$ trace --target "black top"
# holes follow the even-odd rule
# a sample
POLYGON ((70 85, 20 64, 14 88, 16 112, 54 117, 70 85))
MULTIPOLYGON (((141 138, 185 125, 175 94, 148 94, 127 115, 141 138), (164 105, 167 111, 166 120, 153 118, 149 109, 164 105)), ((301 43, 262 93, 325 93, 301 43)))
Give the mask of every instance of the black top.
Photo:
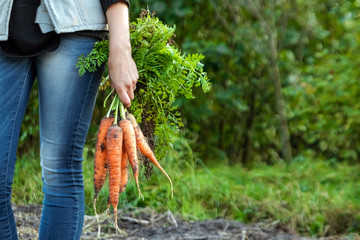
MULTIPOLYGON (((6 55, 13 56, 27 56, 25 57, 35 56, 47 52, 56 50, 60 42, 60 35, 55 33, 54 31, 44 34, 41 31, 40 27, 35 21, 37 9, 40 4, 40 0, 14 0, 9 24, 9 36, 7 41, 0 41, 0 48, 6 55)), ((107 33, 106 31, 80 31, 76 33, 95 37, 102 39, 106 37, 107 33)), ((100 0, 103 11, 105 12, 110 5, 117 2, 122 1, 126 2, 129 6, 129 0, 100 0)))
POLYGON ((101 5, 104 12, 105 13, 108 8, 114 3, 121 2, 125 2, 128 6, 129 8, 130 6, 130 0, 100 0, 101 5))

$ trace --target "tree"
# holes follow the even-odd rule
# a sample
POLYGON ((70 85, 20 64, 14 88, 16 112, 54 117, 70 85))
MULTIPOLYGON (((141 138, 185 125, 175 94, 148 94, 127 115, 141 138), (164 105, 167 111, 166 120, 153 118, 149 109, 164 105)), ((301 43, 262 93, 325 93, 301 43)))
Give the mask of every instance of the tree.
POLYGON ((292 159, 292 153, 290 140, 290 136, 288 128, 288 124, 286 112, 282 90, 281 77, 278 65, 278 31, 285 31, 282 29, 278 29, 276 22, 275 15, 276 17, 275 8, 275 1, 257 1, 256 3, 252 0, 247 0, 246 5, 251 12, 257 19, 260 23, 263 28, 262 31, 264 31, 266 37, 259 40, 263 42, 264 52, 267 53, 269 60, 269 69, 271 78, 273 82, 275 93, 275 100, 280 123, 279 127, 281 142, 281 149, 284 159, 289 163, 292 159), (267 52, 266 49, 270 49, 267 52))

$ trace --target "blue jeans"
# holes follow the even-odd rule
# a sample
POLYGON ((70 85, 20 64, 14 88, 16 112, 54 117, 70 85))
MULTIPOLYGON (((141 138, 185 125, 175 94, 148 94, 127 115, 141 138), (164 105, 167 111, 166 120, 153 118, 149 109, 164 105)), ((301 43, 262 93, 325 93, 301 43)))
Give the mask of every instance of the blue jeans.
POLYGON ((11 206, 11 187, 13 180, 20 127, 24 116, 31 88, 36 77, 38 78, 40 133, 40 155, 42 171, 44 197, 42 214, 39 232, 39 239, 53 240, 60 239, 64 240, 79 239, 82 231, 84 212, 84 192, 82 168, 82 157, 85 141, 92 115, 98 88, 103 71, 103 67, 95 73, 88 73, 80 77, 76 68, 77 59, 82 54, 86 55, 92 49, 96 39, 91 37, 74 35, 64 35, 56 51, 29 58, 14 58, 7 57, 0 53, 0 239, 17 239, 16 225, 11 206))

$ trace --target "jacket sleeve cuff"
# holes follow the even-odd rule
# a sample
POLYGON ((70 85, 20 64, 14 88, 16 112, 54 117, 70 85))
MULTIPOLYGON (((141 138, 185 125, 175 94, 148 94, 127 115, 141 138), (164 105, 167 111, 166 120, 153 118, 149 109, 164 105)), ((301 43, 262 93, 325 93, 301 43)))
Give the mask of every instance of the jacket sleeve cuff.
POLYGON ((106 10, 113 4, 119 2, 125 2, 128 6, 129 7, 130 7, 130 3, 129 0, 100 0, 101 5, 104 13, 106 13, 106 10))

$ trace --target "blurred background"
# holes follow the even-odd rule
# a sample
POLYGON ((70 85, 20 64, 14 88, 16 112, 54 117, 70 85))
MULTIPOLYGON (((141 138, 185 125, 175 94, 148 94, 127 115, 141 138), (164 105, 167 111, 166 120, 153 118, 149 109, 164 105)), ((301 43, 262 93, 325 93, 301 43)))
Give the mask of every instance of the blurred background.
MULTIPOLYGON (((337 234, 356 237, 360 230, 360 137, 360 61, 358 55, 360 48, 360 0, 203 0, 131 0, 131 21, 136 20, 142 8, 148 9, 167 25, 176 25, 176 44, 185 54, 200 53, 205 56, 203 63, 213 86, 210 92, 204 93, 199 89, 193 89, 197 98, 190 100, 181 98, 176 101, 185 123, 172 149, 162 161, 162 165, 173 179, 175 186, 175 198, 170 200, 167 180, 156 169, 149 180, 142 178, 145 200, 137 200, 135 185, 130 185, 122 199, 123 206, 151 207, 160 211, 169 209, 190 219, 200 219, 223 217, 246 222, 267 222, 278 221, 304 235, 325 236, 337 234)), ((21 204, 41 203, 41 178, 38 153, 38 109, 37 90, 34 86, 22 129, 14 188, 14 201, 21 204), (24 179, 30 172, 34 177, 34 182, 24 179)), ((104 96, 100 92, 84 155, 84 170, 88 208, 87 213, 92 215, 92 165, 97 127, 104 113, 102 106, 104 96)), ((102 205, 106 206, 106 191, 104 189, 102 205)))

